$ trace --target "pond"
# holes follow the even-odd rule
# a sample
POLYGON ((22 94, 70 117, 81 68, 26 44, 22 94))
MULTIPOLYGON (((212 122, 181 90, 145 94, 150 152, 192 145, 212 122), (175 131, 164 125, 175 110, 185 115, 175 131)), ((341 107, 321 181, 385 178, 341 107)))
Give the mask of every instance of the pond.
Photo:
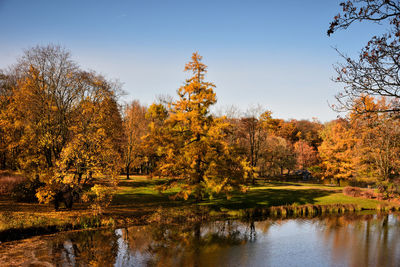
POLYGON ((222 221, 184 225, 148 225, 117 229, 80 231, 68 232, 0 244, 0 266, 7 266, 205 266, 371 266, 398 266, 400 262, 400 217, 396 214, 349 214, 340 216, 328 216, 309 219, 288 219, 282 220, 272 219, 254 222, 222 221))

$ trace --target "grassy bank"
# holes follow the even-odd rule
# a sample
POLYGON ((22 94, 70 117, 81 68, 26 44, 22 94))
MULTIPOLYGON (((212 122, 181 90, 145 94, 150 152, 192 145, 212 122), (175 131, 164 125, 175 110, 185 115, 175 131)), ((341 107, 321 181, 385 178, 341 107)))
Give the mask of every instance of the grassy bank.
MULTIPOLYGON (((357 204, 363 209, 375 209, 386 202, 373 199, 357 198, 344 195, 342 187, 335 187, 318 184, 270 181, 264 180, 259 180, 256 185, 250 187, 247 193, 234 192, 229 199, 223 196, 202 201, 199 205, 207 207, 213 210, 224 209, 228 209, 235 210, 253 208, 261 206, 264 207, 288 205, 298 205, 313 204, 320 205, 343 204, 357 204)), ((168 197, 172 195, 177 191, 173 190, 164 193, 160 193, 156 190, 156 186, 162 184, 163 180, 156 179, 150 180, 145 177, 134 177, 134 180, 121 180, 118 190, 110 210, 117 213, 119 209, 127 211, 131 208, 146 210, 156 207, 171 207, 193 205, 195 201, 171 200, 168 197)))
POLYGON ((170 196, 174 195, 178 189, 173 189, 162 193, 157 190, 157 186, 163 184, 164 180, 137 176, 130 180, 122 179, 112 203, 107 209, 102 218, 94 218, 87 206, 80 204, 75 205, 73 211, 61 211, 55 212, 51 206, 36 204, 16 203, 7 197, 0 198, 0 240, 5 241, 4 237, 13 231, 23 236, 25 232, 35 234, 39 231, 45 233, 73 229, 78 229, 110 225, 141 224, 150 221, 156 221, 165 215, 177 216, 184 219, 190 217, 185 215, 186 211, 201 210, 201 217, 209 219, 228 218, 242 218, 261 215, 266 216, 301 216, 332 212, 339 212, 365 210, 391 210, 394 205, 383 201, 347 196, 342 193, 343 188, 317 184, 269 181, 259 180, 256 185, 250 187, 247 193, 233 192, 229 199, 223 196, 205 200, 199 203, 192 200, 171 200, 170 196))

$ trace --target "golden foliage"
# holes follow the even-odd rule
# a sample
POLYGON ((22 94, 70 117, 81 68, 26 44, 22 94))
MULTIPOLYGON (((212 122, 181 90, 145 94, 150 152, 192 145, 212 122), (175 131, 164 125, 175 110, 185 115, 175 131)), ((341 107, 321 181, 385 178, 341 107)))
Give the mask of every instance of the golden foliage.
POLYGON ((213 89, 215 85, 209 82, 205 82, 204 79, 207 68, 201 61, 201 57, 195 52, 192 57, 192 61, 186 64, 185 70, 193 73, 192 77, 186 80, 186 84, 178 90, 179 99, 171 104, 168 116, 161 105, 152 105, 149 109, 148 116, 152 118, 151 131, 146 144, 151 144, 156 147, 157 154, 160 159, 157 170, 157 174, 167 177, 173 177, 186 182, 178 195, 187 199, 191 194, 198 198, 213 194, 231 190, 233 184, 240 185, 243 174, 243 169, 240 163, 241 159, 233 153, 232 149, 225 140, 229 123, 224 118, 216 119, 211 115, 209 110, 212 105, 216 103, 216 97, 213 89), (158 121, 158 126, 154 125, 158 121))
POLYGON ((122 121, 115 95, 118 85, 109 82, 101 76, 91 72, 82 71, 70 58, 69 53, 57 46, 50 45, 45 47, 36 47, 26 51, 16 67, 10 73, 8 79, 7 100, 0 99, 7 102, 0 110, 0 126, 1 130, 5 129, 10 133, 5 137, 8 143, 6 148, 12 155, 15 160, 15 167, 22 170, 31 179, 39 179, 46 184, 38 190, 37 195, 40 202, 48 203, 53 199, 55 194, 65 185, 72 187, 79 187, 91 181, 94 175, 104 175, 110 178, 114 178, 119 170, 122 141, 122 121))

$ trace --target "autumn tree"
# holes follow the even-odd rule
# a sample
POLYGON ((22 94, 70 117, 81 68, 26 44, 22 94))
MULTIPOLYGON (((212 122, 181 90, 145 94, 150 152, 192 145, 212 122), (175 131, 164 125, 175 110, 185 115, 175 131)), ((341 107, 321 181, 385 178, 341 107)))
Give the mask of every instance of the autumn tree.
MULTIPOLYGON (((193 76, 186 80, 186 84, 179 88, 178 93, 179 99, 171 104, 169 116, 165 121, 163 129, 158 132, 159 136, 153 137, 160 141, 159 154, 162 158, 158 166, 158 171, 160 175, 168 177, 175 177, 183 183, 180 195, 186 198, 192 193, 198 200, 206 194, 218 193, 222 191, 229 191, 233 185, 239 185, 243 176, 243 172, 236 155, 232 155, 230 147, 224 140, 226 134, 225 130, 227 126, 224 120, 215 119, 210 113, 210 107, 216 103, 216 96, 214 92, 215 85, 204 80, 208 68, 201 61, 202 57, 194 52, 190 62, 186 64, 185 71, 191 72, 193 76)), ((155 106, 150 109, 162 108, 155 106)))
POLYGON ((297 168, 300 169, 306 169, 312 166, 317 163, 317 151, 315 151, 313 147, 309 145, 306 141, 300 140, 294 144, 294 151, 296 155, 297 164, 297 168))
POLYGON ((400 81, 399 77, 400 37, 400 1, 386 0, 349 0, 341 3, 342 12, 333 18, 328 31, 328 35, 342 29, 346 29, 357 22, 363 23, 370 22, 385 26, 383 33, 373 36, 360 52, 358 58, 351 58, 341 53, 345 63, 338 64, 336 68, 337 76, 336 81, 344 85, 344 90, 337 95, 338 104, 333 107, 339 110, 351 110, 352 121, 358 129, 358 135, 360 139, 360 149, 363 153, 361 168, 363 172, 371 176, 378 175, 378 179, 387 181, 398 173, 397 164, 398 123, 397 119, 400 109, 400 81), (362 116, 367 114, 378 113, 387 113, 388 115, 380 115, 362 116), (382 96, 385 103, 378 103, 382 100, 382 96), (375 105, 372 97, 376 100, 375 105), (361 116, 357 117, 356 113, 361 116))
POLYGON ((308 145, 312 146, 316 151, 318 147, 321 144, 322 140, 320 136, 320 131, 322 130, 323 126, 318 120, 314 118, 312 121, 306 120, 292 120, 295 126, 297 132, 296 135, 299 140, 305 141, 308 145))
POLYGON ((14 70, 18 80, 13 90, 13 95, 10 113, 15 117, 13 122, 16 127, 23 126, 23 134, 19 140, 15 140, 20 146, 24 147, 23 152, 20 156, 20 163, 23 169, 28 170, 30 164, 33 169, 37 167, 47 169, 55 166, 55 162, 59 157, 62 149, 68 138, 68 129, 70 125, 69 115, 76 103, 76 99, 80 97, 85 88, 78 76, 76 63, 71 60, 69 53, 64 50, 60 47, 50 45, 46 47, 36 47, 26 51, 14 70), (39 157, 44 160, 38 160, 39 157))
MULTIPOLYGON (((400 2, 391 0, 351 0, 340 3, 342 11, 334 17, 327 32, 330 35, 339 30, 346 29, 356 22, 371 22, 385 25, 387 31, 380 35, 373 36, 361 51, 358 58, 351 58, 340 53, 345 62, 337 65, 335 68, 337 73, 336 81, 345 85, 344 90, 336 96, 338 103, 335 108, 339 110, 351 110, 354 102, 366 95, 375 96, 383 96, 388 98, 388 105, 383 110, 374 110, 373 112, 398 112, 400 107, 399 103, 400 95, 400 81, 399 76, 400 66, 398 63, 400 56, 400 2)), ((371 112, 364 106, 363 112, 371 112)))
POLYGON ((0 72, 0 169, 16 169, 15 154, 17 150, 13 146, 13 136, 17 135, 18 133, 12 125, 12 122, 9 118, 13 115, 9 113, 9 106, 11 102, 13 93, 12 88, 15 84, 15 80, 11 73, 0 72))
POLYGON ((399 175, 400 168, 398 167, 400 163, 400 121, 396 116, 392 116, 388 113, 372 112, 374 111, 387 109, 389 105, 385 97, 376 100, 372 97, 366 96, 355 102, 353 109, 354 111, 349 115, 351 124, 359 141, 357 149, 360 155, 361 162, 359 167, 364 176, 380 180, 387 181, 391 178, 399 175), (366 108, 372 113, 360 113, 356 111, 366 108))
POLYGON ((255 182, 256 175, 259 173, 258 167, 261 154, 268 136, 268 123, 271 118, 271 111, 263 111, 261 107, 254 107, 248 109, 244 117, 240 118, 238 126, 239 132, 239 141, 244 150, 252 170, 250 173, 253 185, 255 182))
POLYGON ((100 176, 104 175, 115 178, 119 172, 123 143, 123 134, 122 119, 119 111, 119 107, 114 92, 113 85, 106 81, 103 77, 90 74, 89 78, 93 81, 95 86, 91 91, 87 92, 85 98, 81 100, 74 113, 72 120, 73 124, 70 128, 70 133, 71 137, 68 141, 61 154, 60 158, 57 162, 58 171, 63 171, 62 176, 72 174, 74 178, 73 184, 85 184, 92 181, 94 176, 100 176))
POLYGON ((246 157, 252 170, 250 174, 255 174, 268 175, 289 173, 296 168, 296 163, 298 168, 308 168, 318 163, 318 155, 317 148, 320 144, 322 140, 319 133, 322 128, 322 124, 316 120, 311 121, 305 120, 291 120, 287 121, 280 119, 272 118, 270 110, 264 112, 259 108, 252 109, 243 116, 238 112, 231 112, 237 117, 232 116, 229 118, 230 124, 235 126, 230 132, 229 142, 238 146, 237 153, 246 157))
POLYGON ((82 183, 91 179, 93 173, 98 173, 107 169, 114 170, 105 162, 119 157, 122 130, 119 109, 116 99, 116 92, 119 85, 106 81, 103 77, 92 72, 83 72, 71 58, 69 52, 59 46, 50 45, 35 47, 26 51, 15 66, 10 71, 15 80, 12 84, 6 112, 2 112, 1 125, 7 125, 15 133, 11 138, 9 147, 17 151, 15 155, 18 167, 31 179, 38 179, 46 184, 38 194, 40 200, 47 202, 53 199, 60 191, 66 188, 80 187, 82 183))
POLYGON ((163 144, 164 140, 163 136, 164 137, 167 133, 166 121, 169 116, 169 111, 165 104, 161 103, 152 103, 147 110, 145 117, 148 122, 148 127, 146 135, 143 136, 143 152, 145 153, 147 170, 150 174, 150 176, 154 175, 158 175, 157 168, 159 162, 163 155, 160 151, 160 144, 163 144))
POLYGON ((391 178, 398 176, 400 169, 398 168, 400 157, 398 156, 400 151, 400 122, 397 116, 386 112, 379 112, 377 111, 387 109, 389 104, 385 98, 376 99, 371 96, 364 96, 354 101, 352 108, 352 112, 348 113, 348 118, 335 121, 328 124, 322 132, 323 141, 319 149, 320 155, 325 172, 326 177, 341 179, 346 179, 361 180, 369 182, 377 182, 384 181, 389 182, 391 178), (364 112, 365 108, 372 112, 364 112))
POLYGON ((289 141, 281 137, 271 135, 267 137, 266 146, 263 152, 260 165, 261 172, 270 175, 283 175, 286 170, 288 174, 296 167, 296 156, 293 150, 292 146, 289 141))
POLYGON ((135 100, 126 106, 124 113, 124 118, 123 122, 125 135, 124 154, 124 164, 126 174, 126 178, 129 179, 130 170, 132 166, 136 168, 144 164, 145 158, 145 154, 143 142, 143 137, 147 134, 148 128, 148 122, 146 116, 147 111, 146 107, 142 106, 139 101, 135 100))
POLYGON ((281 137, 288 141, 292 144, 299 140, 299 131, 296 126, 296 122, 297 121, 293 120, 286 121, 282 119, 273 119, 270 123, 270 127, 271 133, 275 136, 281 137))
POLYGON ((357 168, 358 160, 355 148, 358 141, 354 132, 348 120, 344 119, 341 119, 327 123, 321 133, 321 136, 323 141, 319 148, 319 152, 324 170, 324 179, 335 179, 339 183, 340 179, 350 179, 355 177, 357 173, 357 168))

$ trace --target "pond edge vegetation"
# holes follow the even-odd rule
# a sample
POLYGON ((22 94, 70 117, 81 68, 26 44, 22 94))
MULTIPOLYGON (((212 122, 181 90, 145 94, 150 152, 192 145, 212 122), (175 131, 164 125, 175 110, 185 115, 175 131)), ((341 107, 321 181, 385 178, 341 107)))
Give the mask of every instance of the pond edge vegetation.
POLYGON ((136 217, 120 217, 115 220, 112 216, 102 215, 88 215, 78 216, 75 220, 70 223, 56 224, 47 224, 44 222, 42 226, 20 227, 10 228, 0 232, 0 243, 10 241, 18 240, 40 235, 54 234, 59 232, 75 230, 82 230, 112 228, 113 229, 135 225, 158 224, 172 224, 215 221, 224 220, 258 221, 268 219, 283 219, 306 218, 312 218, 323 215, 341 215, 369 211, 381 213, 388 213, 400 211, 400 206, 387 203, 377 205, 375 209, 371 208, 363 208, 357 204, 332 204, 320 205, 316 204, 294 205, 286 205, 266 207, 258 207, 245 209, 233 210, 222 209, 218 211, 196 206, 194 210, 189 212, 181 208, 160 208, 151 213, 136 217))

